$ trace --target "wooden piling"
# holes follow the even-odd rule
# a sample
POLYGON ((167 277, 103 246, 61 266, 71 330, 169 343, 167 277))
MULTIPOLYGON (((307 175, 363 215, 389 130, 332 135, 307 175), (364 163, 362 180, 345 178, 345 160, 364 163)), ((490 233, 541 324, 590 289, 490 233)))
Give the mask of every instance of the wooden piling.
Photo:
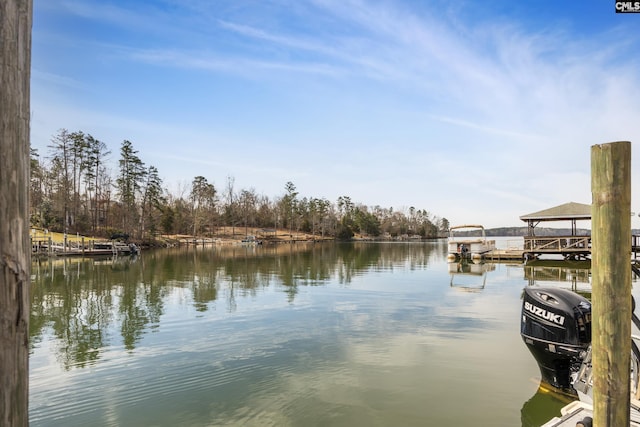
POLYGON ((592 229, 592 310, 593 318, 592 345, 594 380, 593 396, 594 406, 594 425, 601 427, 615 427, 628 426, 630 422, 630 363, 631 341, 631 253, 629 243, 631 239, 631 178, 631 143, 624 141, 591 146, 592 229))
POLYGON ((29 143, 30 103, 32 0, 1 0, 0 5, 0 315, 0 425, 15 427, 28 426, 28 368, 30 257, 31 249, 29 243, 29 179, 30 157, 29 143))

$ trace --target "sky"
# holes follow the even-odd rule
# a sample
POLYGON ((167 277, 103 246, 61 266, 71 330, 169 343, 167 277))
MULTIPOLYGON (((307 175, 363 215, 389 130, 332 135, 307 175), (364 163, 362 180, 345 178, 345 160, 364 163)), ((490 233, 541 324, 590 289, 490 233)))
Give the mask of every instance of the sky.
POLYGON ((349 0, 34 0, 31 90, 31 144, 46 159, 51 139, 61 129, 85 132, 106 143, 111 151, 109 162, 115 175, 122 141, 129 140, 146 166, 155 166, 169 192, 185 192, 195 176, 203 176, 222 193, 230 177, 236 190, 252 189, 273 199, 284 195, 286 182, 294 183, 299 197, 325 198, 333 203, 342 195, 359 204, 400 210, 423 209, 454 224, 483 224, 486 228, 523 226, 520 216, 569 202, 591 203, 591 150, 594 145, 630 140, 632 149, 632 227, 640 227, 640 59, 640 14, 615 14, 615 0, 585 0, 581 2, 533 1, 349 0))

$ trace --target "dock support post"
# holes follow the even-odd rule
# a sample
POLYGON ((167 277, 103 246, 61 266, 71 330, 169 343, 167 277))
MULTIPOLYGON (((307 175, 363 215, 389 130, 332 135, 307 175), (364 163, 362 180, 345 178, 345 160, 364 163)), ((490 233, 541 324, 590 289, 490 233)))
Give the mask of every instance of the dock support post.
POLYGON ((29 425, 28 397, 29 375, 29 325, 30 299, 29 196, 30 162, 29 158, 30 126, 30 100, 32 0, 1 0, 0 5, 0 198, 0 291, 0 426, 25 427, 29 425))
POLYGON ((592 232, 592 284, 593 320, 592 341, 594 384, 594 425, 601 427, 629 426, 630 419, 631 290, 630 246, 631 236, 630 202, 631 143, 623 141, 591 146, 592 232))

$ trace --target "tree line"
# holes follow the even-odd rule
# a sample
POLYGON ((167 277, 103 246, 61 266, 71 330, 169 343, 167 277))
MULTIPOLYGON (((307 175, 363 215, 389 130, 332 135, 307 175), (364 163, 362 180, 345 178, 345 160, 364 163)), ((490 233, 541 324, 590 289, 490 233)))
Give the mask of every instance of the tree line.
POLYGON ((227 177, 222 187, 217 187, 204 176, 195 176, 189 186, 172 193, 164 187, 157 168, 144 163, 131 141, 124 140, 121 145, 116 169, 112 172, 110 160, 111 152, 105 143, 82 131, 71 132, 62 128, 52 137, 46 154, 42 157, 36 150, 31 149, 30 221, 32 226, 60 232, 108 237, 115 235, 127 235, 139 241, 152 241, 160 234, 188 234, 214 237, 220 227, 231 227, 234 233, 254 227, 269 229, 288 229, 291 234, 301 232, 341 239, 350 239, 357 233, 365 236, 395 238, 435 238, 448 229, 450 223, 444 218, 440 218, 423 209, 410 208, 398 210, 356 203, 348 196, 340 196, 334 204, 325 198, 301 197, 293 182, 286 182, 283 195, 270 198, 252 188, 237 189, 233 176, 227 177))

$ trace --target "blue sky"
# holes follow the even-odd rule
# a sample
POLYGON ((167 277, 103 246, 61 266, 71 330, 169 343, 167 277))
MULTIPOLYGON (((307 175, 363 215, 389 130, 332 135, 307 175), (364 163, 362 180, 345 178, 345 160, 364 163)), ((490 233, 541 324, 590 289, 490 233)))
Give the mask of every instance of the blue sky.
MULTIPOLYGON (((287 181, 295 183, 300 197, 323 197, 334 202, 343 194, 366 206, 424 209, 455 224, 482 223, 487 227, 522 226, 519 216, 568 202, 591 203, 590 164, 591 146, 619 140, 632 141, 632 211, 640 212, 640 97, 640 14, 616 14, 613 0, 586 0, 582 2, 533 1, 301 0, 34 0, 31 102, 31 145, 46 156, 51 137, 61 128, 89 133, 109 145, 114 170, 122 140, 130 140, 144 163, 157 167, 166 186, 175 194, 186 188, 195 176, 203 175, 221 191, 231 175, 237 190, 251 188, 272 198, 284 195, 287 181)), ((640 227, 638 216, 631 226, 640 227)))

